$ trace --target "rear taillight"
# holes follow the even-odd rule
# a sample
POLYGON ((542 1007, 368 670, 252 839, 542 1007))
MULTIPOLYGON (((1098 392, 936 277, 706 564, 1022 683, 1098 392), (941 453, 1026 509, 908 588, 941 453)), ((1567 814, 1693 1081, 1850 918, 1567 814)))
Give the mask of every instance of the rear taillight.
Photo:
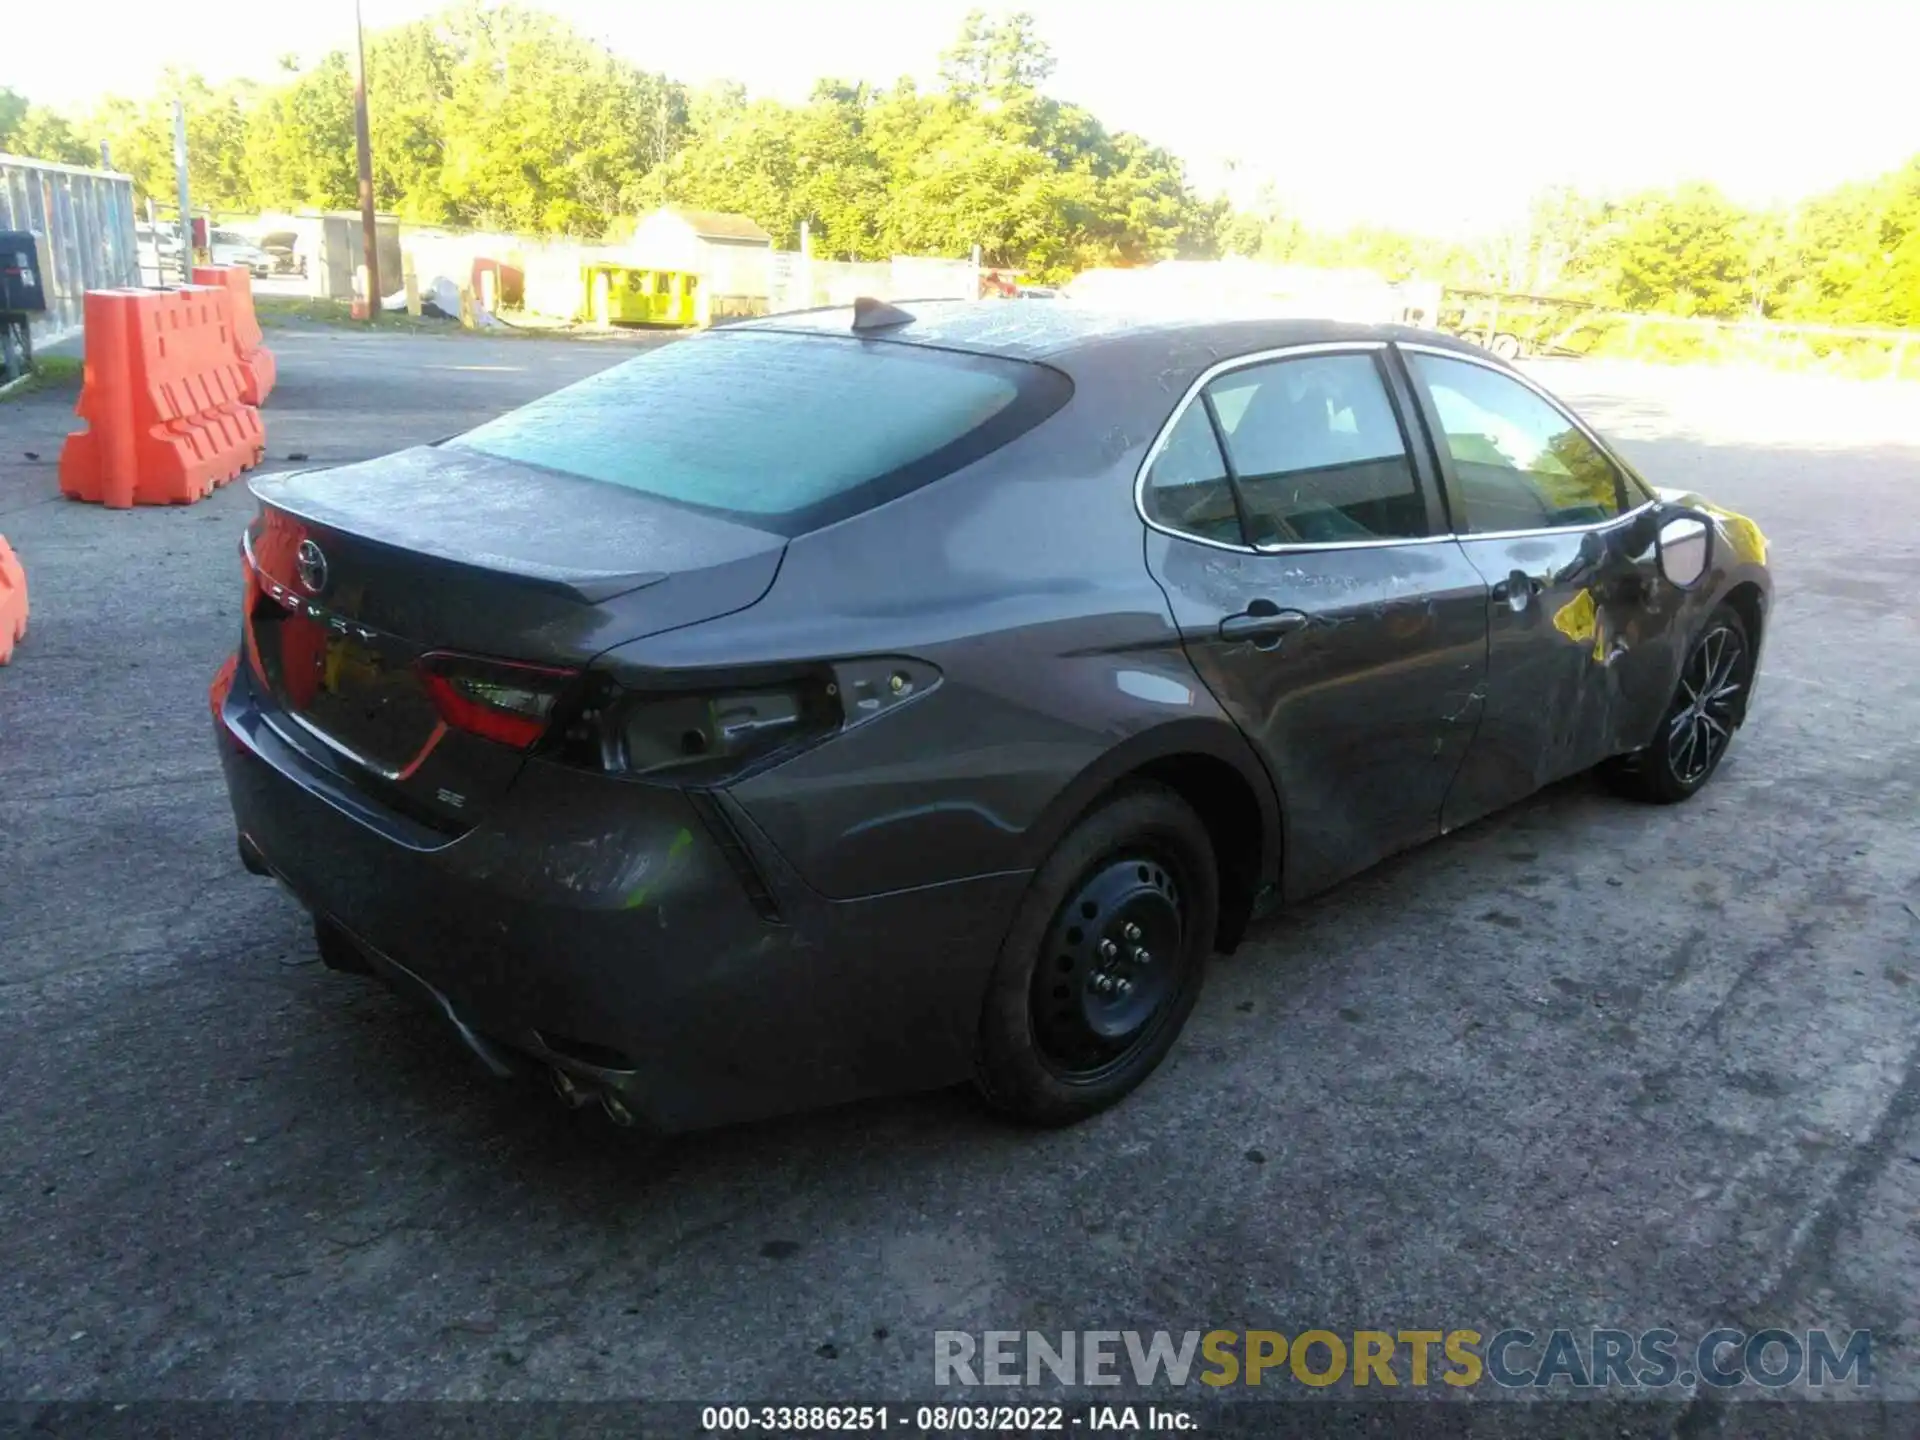
POLYGON ((215 725, 223 729, 222 713, 233 683, 237 666, 237 655, 229 655, 216 672, 209 687, 209 705, 215 725))
POLYGON ((249 543, 243 541, 241 548, 243 579, 243 642, 251 673, 255 681, 265 687, 267 681, 259 650, 255 628, 256 612, 264 596, 258 568, 249 543))
POLYGON ((420 657, 415 666, 442 719, 451 727, 522 751, 531 748, 546 732, 558 703, 578 675, 577 671, 467 656, 448 652, 434 652, 420 657))

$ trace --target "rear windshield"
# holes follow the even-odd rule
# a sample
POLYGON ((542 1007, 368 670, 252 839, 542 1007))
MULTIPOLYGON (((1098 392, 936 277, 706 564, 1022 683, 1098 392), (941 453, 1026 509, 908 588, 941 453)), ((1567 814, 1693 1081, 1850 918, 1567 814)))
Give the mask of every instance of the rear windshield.
POLYGON ((448 444, 623 487, 782 534, 797 534, 863 510, 951 472, 1003 445, 1059 408, 1072 392, 1064 374, 1035 364, 884 341, 739 329, 713 332, 663 346, 469 431, 448 444))

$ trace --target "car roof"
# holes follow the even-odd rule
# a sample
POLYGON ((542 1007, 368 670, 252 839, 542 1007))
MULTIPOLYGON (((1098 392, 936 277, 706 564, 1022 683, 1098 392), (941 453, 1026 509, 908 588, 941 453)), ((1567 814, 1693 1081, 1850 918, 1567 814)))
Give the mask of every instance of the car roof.
MULTIPOLYGON (((893 305, 913 317, 904 323, 864 332, 869 338, 1034 361, 1065 361, 1097 351, 1159 341, 1177 349, 1212 351, 1217 358, 1295 345, 1356 340, 1404 340, 1484 355, 1477 347, 1434 330, 1294 316, 1256 316, 1228 313, 1168 315, 1103 309, 1067 301, 986 300, 982 301, 899 301, 893 305)), ((815 334, 853 334, 854 307, 837 306, 728 323, 724 328, 815 334)))

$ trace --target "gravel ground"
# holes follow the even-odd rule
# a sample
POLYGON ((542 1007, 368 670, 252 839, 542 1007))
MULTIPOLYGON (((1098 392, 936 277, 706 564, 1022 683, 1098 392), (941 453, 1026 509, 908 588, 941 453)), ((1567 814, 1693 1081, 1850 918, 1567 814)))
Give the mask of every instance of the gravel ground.
MULTIPOLYGON (((1688 1342, 1716 1326, 1873 1327, 1876 1394, 1919 1398, 1920 1012, 1920 397, 1912 387, 1569 365, 1547 375, 1659 483, 1693 486, 1755 517, 1774 542, 1779 595, 1754 717, 1709 790, 1677 810, 1628 806, 1580 779, 1388 865, 1272 923, 1220 966, 1169 1065, 1122 1108, 1064 1134, 1005 1130, 958 1093, 881 1102, 647 1146, 522 1088, 488 1082, 440 1031, 369 984, 323 970, 292 900, 239 869, 205 712, 205 682, 235 641, 243 484, 190 508, 111 513, 59 499, 54 468, 72 394, 0 403, 0 525, 30 570, 34 626, 0 687, 0 1399, 896 1399, 932 1395, 934 1330, 1672 1327, 1688 1342)), ((447 434, 625 355, 622 344, 349 333, 318 328, 275 331, 281 382, 267 410, 272 462, 349 460, 447 434)))

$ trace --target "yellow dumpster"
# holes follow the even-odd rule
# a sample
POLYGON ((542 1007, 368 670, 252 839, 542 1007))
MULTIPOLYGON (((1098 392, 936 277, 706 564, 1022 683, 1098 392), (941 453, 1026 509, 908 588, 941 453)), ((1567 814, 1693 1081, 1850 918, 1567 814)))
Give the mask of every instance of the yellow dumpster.
POLYGON ((699 277, 693 273, 600 262, 583 265, 583 279, 589 318, 596 324, 647 324, 690 327, 699 323, 698 291, 699 277))

